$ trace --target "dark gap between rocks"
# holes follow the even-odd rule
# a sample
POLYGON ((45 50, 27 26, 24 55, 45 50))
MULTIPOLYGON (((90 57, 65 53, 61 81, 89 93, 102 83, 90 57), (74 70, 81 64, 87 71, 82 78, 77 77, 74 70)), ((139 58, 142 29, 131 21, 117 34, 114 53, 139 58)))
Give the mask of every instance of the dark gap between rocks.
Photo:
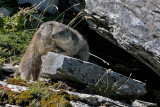
POLYGON ((160 88, 158 84, 159 84, 160 78, 155 72, 141 62, 137 59, 128 53, 124 50, 116 46, 110 42, 99 35, 94 31, 90 29, 87 25, 88 25, 86 21, 83 21, 78 25, 76 29, 78 29, 79 32, 84 35, 84 36, 87 40, 89 44, 90 50, 91 53, 100 57, 106 61, 109 62, 110 65, 105 64, 100 60, 92 56, 90 58, 90 62, 94 63, 105 68, 110 68, 114 71, 118 73, 122 74, 128 77, 129 77, 130 73, 132 73, 132 74, 131 78, 139 80, 145 83, 146 83, 147 88, 148 92, 146 95, 139 98, 145 101, 148 101, 160 104, 160 100, 159 98, 156 94, 155 90, 159 90, 158 93, 160 92, 160 88))

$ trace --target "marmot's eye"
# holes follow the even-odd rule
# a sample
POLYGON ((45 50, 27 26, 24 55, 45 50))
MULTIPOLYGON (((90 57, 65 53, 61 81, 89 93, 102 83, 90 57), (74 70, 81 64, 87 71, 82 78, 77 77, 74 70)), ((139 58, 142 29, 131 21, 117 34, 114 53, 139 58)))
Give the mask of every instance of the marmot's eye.
POLYGON ((48 25, 52 26, 54 24, 51 23, 48 25))

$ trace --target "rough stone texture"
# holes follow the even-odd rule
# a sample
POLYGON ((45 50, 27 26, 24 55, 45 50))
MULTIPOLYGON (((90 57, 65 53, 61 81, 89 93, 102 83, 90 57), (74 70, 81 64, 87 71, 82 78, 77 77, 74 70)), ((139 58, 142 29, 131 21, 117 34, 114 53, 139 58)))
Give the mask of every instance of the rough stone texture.
POLYGON ((11 73, 17 70, 18 70, 19 67, 20 66, 14 63, 9 63, 11 64, 3 64, 2 70, 6 71, 7 72, 11 72, 11 73))
POLYGON ((88 23, 89 23, 89 27, 94 30, 99 34, 113 43, 122 48, 136 57, 152 69, 160 76, 160 1, 156 0, 85 0, 86 2, 86 7, 85 12, 88 14, 85 17, 88 23))
POLYGON ((87 103, 95 106, 99 104, 100 103, 104 103, 102 104, 106 103, 109 103, 111 107, 131 107, 131 106, 122 102, 113 100, 102 96, 96 95, 85 94, 74 92, 67 92, 71 95, 75 95, 76 96, 81 100, 87 102, 87 103))
POLYGON ((135 100, 132 104, 133 107, 158 107, 157 104, 149 102, 147 102, 139 100, 135 100))
POLYGON ((95 106, 91 106, 87 104, 83 103, 79 101, 70 101, 70 104, 74 107, 93 107, 95 106))
POLYGON ((0 8, 0 14, 4 16, 5 17, 10 16, 10 12, 5 8, 0 8))
POLYGON ((121 87, 118 91, 123 95, 141 95, 146 93, 145 85, 146 84, 139 81, 129 78, 129 79, 126 77, 122 75, 106 69, 91 63, 77 59, 62 55, 55 53, 49 52, 45 55, 44 55, 41 57, 42 61, 42 72, 41 70, 42 75, 47 75, 51 77, 52 78, 58 78, 62 79, 67 78, 77 81, 77 80, 91 85, 95 85, 102 76, 106 73, 106 75, 102 78, 102 82, 103 80, 106 85, 108 80, 109 81, 109 85, 111 86, 116 83, 117 87, 117 88, 121 87))
MULTIPOLYGON (((75 92, 66 91, 68 94, 77 96, 82 102, 86 102, 85 103, 95 107, 99 107, 99 104, 109 104, 109 107, 133 107, 130 105, 120 101, 116 101, 109 98, 98 95, 88 94, 86 94, 75 92)), ((54 90, 54 89, 52 90, 57 92, 60 90, 54 90)))
POLYGON ((22 107, 20 106, 14 105, 6 104, 4 105, 0 105, 0 107, 22 107))
POLYGON ((56 8, 59 2, 59 0, 19 0, 18 4, 21 5, 28 3, 32 5, 32 6, 36 6, 39 5, 37 9, 41 11, 45 10, 46 12, 52 14, 53 15, 57 12, 58 12, 57 8, 56 8))
MULTIPOLYGON (((89 105, 99 106, 98 105, 103 103, 103 104, 107 103, 111 104, 111 107, 131 107, 130 105, 119 101, 117 101, 104 97, 98 95, 84 94, 76 92, 65 91, 68 93, 68 94, 77 96, 81 101, 72 101, 70 102, 73 107, 93 107, 89 105), (82 106, 77 105, 77 104, 81 104, 82 106), (86 103, 83 103, 84 101, 86 103), (82 100, 83 102, 81 102, 82 100)), ((12 88, 11 91, 18 92, 20 92, 28 90, 28 87, 20 86, 9 84, 5 83, 7 82, 1 81, 0 80, 0 84, 9 88, 12 88), (20 90, 17 90, 18 89, 20 90)), ((60 90, 51 89, 55 92, 59 92, 60 90)), ((14 105, 12 106, 19 107, 15 105, 14 105)), ((0 106, 1 107, 1 104, 0 106)))

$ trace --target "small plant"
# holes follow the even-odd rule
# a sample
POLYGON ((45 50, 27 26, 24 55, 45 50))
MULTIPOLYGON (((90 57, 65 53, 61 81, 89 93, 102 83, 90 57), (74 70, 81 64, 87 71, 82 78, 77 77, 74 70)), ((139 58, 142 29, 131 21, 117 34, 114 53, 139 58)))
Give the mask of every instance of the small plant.
POLYGON ((25 51, 30 41, 34 34, 35 30, 38 27, 33 25, 35 25, 35 23, 31 20, 35 20, 34 19, 31 14, 36 12, 36 10, 31 8, 24 8, 26 9, 21 9, 18 13, 11 17, 6 17, 6 18, 1 15, 0 18, 0 50, 5 50, 2 54, 0 51, 1 57, 6 58, 5 62, 9 62, 13 60, 17 60, 19 61, 21 56, 25 51), (35 27, 32 27, 33 26, 35 27), (32 28, 34 29, 31 29, 32 28))
POLYGON ((48 88, 47 90, 45 87, 36 86, 32 85, 34 86, 30 86, 28 91, 38 99, 44 99, 48 98, 51 94, 51 93, 48 88))
POLYGON ((105 72, 107 73, 104 73, 104 74, 99 80, 95 86, 97 90, 98 88, 98 92, 102 95, 104 96, 111 97, 117 95, 119 93, 117 89, 117 83, 116 82, 111 84, 108 79, 108 71, 109 73, 111 69, 110 69, 105 72), (102 80, 102 79, 106 74, 106 78, 107 80, 106 81, 102 80))
POLYGON ((73 100, 73 97, 67 93, 63 90, 59 90, 61 91, 57 93, 55 93, 48 98, 50 99, 44 100, 41 102, 41 106, 54 107, 72 107, 70 103, 68 102, 71 100, 73 100))
POLYGON ((7 63, 8 62, 9 62, 13 60, 17 60, 20 59, 21 56, 25 51, 34 33, 34 31, 22 31, 12 32, 4 33, 0 31, 0 49, 2 50, 6 50, 2 53, 0 53, 1 54, 1 58, 7 58, 5 59, 7 63))
POLYGON ((6 59, 0 56, 0 70, 1 68, 2 67, 5 60, 6 59))
POLYGON ((107 84, 106 86, 106 82, 100 81, 102 82, 98 82, 100 83, 96 86, 89 85, 84 89, 84 93, 88 93, 101 95, 106 97, 111 98, 119 95, 117 94, 119 93, 117 89, 117 84, 115 83, 111 85, 107 84))
POLYGON ((5 59, 2 55, 4 52, 5 51, 0 48, 0 70, 1 68, 2 67, 4 62, 5 62, 5 59))

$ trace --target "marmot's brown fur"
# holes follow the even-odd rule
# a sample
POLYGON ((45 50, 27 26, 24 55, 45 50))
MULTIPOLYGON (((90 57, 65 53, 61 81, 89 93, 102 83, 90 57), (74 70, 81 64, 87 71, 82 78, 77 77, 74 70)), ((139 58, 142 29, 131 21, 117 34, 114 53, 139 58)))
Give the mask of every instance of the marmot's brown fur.
POLYGON ((53 21, 49 21, 41 25, 40 27, 35 34, 24 55, 20 62, 19 69, 15 74, 15 78, 18 75, 20 75, 22 79, 27 80, 31 80, 29 79, 36 80, 39 78, 40 70, 42 64, 41 60, 41 56, 46 53, 51 51, 54 52, 62 53, 62 52, 69 56, 79 58, 79 59, 87 61, 89 58, 89 49, 88 45, 86 41, 80 33, 73 29, 68 27, 67 25, 62 24, 58 22, 53 21))

